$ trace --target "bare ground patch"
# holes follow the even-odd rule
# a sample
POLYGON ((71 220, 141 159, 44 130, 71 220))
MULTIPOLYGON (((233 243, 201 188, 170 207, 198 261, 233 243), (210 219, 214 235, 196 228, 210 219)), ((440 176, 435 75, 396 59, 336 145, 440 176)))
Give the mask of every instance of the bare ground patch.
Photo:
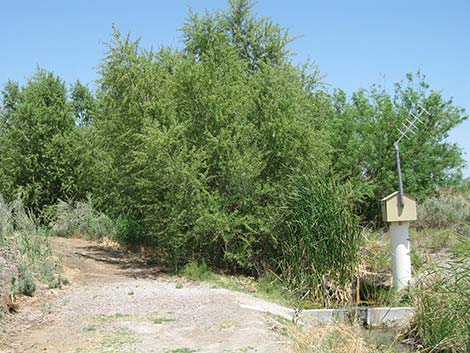
POLYGON ((0 352, 16 353, 25 352, 167 352, 285 352, 289 344, 288 339, 277 332, 275 319, 266 312, 283 315, 283 307, 243 294, 203 284, 188 282, 181 289, 181 279, 163 274, 151 261, 128 252, 77 239, 55 238, 53 242, 55 253, 62 258, 65 273, 72 283, 63 290, 46 290, 39 296, 21 304, 19 313, 4 320, 1 327, 0 352))

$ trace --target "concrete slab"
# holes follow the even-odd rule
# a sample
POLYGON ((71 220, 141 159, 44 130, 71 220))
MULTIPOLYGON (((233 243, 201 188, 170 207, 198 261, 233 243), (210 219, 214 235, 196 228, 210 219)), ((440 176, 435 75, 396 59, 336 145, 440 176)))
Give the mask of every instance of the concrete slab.
POLYGON ((354 317, 354 312, 348 309, 341 309, 314 309, 304 310, 300 312, 300 318, 301 322, 305 324, 328 325, 334 324, 338 322, 342 322, 350 320, 351 317, 354 317))
POLYGON ((367 308, 367 313, 365 323, 367 326, 374 327, 398 327, 407 325, 410 321, 414 313, 414 308, 410 307, 386 307, 374 308, 370 307, 372 308, 367 308))
POLYGON ((369 307, 356 307, 352 308, 324 309, 318 309, 304 310, 297 314, 297 320, 306 325, 312 324, 321 325, 329 325, 341 322, 348 322, 359 321, 369 327, 399 327, 407 325, 411 319, 414 313, 414 308, 410 307, 383 307, 379 308, 369 307))

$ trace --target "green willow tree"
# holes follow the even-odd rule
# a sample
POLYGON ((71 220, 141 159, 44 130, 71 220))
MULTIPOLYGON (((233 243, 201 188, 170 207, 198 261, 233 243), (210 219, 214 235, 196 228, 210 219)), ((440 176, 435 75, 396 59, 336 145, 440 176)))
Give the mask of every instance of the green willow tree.
POLYGON ((0 112, 0 189, 2 194, 11 200, 16 194, 20 193, 24 199, 25 205, 37 214, 46 206, 55 204, 59 198, 84 197, 77 185, 76 172, 81 163, 80 154, 77 153, 76 132, 76 127, 71 104, 67 94, 67 90, 63 81, 52 73, 39 68, 24 86, 20 87, 16 82, 11 81, 6 84, 2 92, 2 104, 0 112))
POLYGON ((73 128, 74 122, 66 101, 66 89, 64 83, 52 74, 39 69, 24 87, 19 88, 17 83, 9 82, 3 92, 3 125, 0 138, 1 182, 3 193, 10 197, 17 190, 23 191, 26 204, 36 211, 47 205, 53 204, 57 198, 65 195, 68 189, 73 188, 73 180, 70 180, 70 167, 68 158, 63 158, 68 148, 64 138, 73 128))
MULTIPOLYGON (((145 236, 147 241, 163 244, 176 242, 181 237, 184 244, 172 249, 184 249, 177 257, 186 260, 191 252, 202 256, 205 251, 215 260, 247 268, 253 266, 255 257, 254 244, 259 244, 255 252, 260 252, 264 246, 263 237, 270 237, 268 229, 271 208, 276 199, 272 196, 284 181, 284 176, 295 172, 322 171, 327 169, 326 147, 314 130, 309 128, 310 99, 303 89, 303 76, 292 66, 277 67, 267 66, 254 74, 248 70, 250 64, 238 55, 238 50, 224 37, 214 38, 214 45, 198 57, 164 50, 155 54, 138 50, 138 43, 123 37, 116 30, 114 41, 102 66, 102 76, 98 99, 102 109, 96 120, 96 127, 108 157, 106 185, 100 194, 104 204, 115 214, 127 217, 133 229, 143 229, 158 236, 145 236)), ((138 239, 142 234, 131 234, 138 239)))
POLYGON ((392 145, 399 137, 398 130, 409 116, 409 112, 416 112, 420 103, 431 115, 424 115, 418 131, 410 140, 404 138, 400 145, 403 179, 405 190, 421 199, 436 192, 440 188, 458 185, 462 180, 462 170, 465 165, 461 150, 457 144, 448 141, 449 131, 467 119, 463 109, 453 105, 452 100, 444 99, 440 92, 432 90, 420 72, 415 75, 407 75, 406 81, 397 83, 393 95, 387 92, 379 86, 374 86, 369 90, 360 90, 352 94, 351 100, 347 100, 345 92, 338 90, 333 97, 333 108, 326 122, 326 129, 330 131, 331 143, 334 149, 334 167, 337 174, 344 180, 351 180, 358 195, 363 195, 358 203, 359 213, 368 221, 379 221, 380 206, 379 202, 382 197, 398 189, 395 153, 392 145))
POLYGON ((213 13, 207 13, 203 16, 191 12, 182 29, 185 47, 185 51, 199 59, 211 48, 216 44, 216 39, 224 38, 237 52, 240 57, 247 65, 247 69, 257 70, 264 65, 280 65, 288 63, 290 52, 287 45, 292 41, 287 30, 272 22, 269 18, 253 16, 252 11, 254 3, 250 0, 228 0, 229 7, 228 11, 220 11, 213 13))
MULTIPOLYGON (((355 221, 344 201, 347 196, 343 188, 334 188, 327 142, 319 129, 322 107, 317 101, 324 105, 324 95, 317 95, 317 72, 293 66, 288 58, 287 41, 279 42, 286 32, 274 24, 269 31, 278 31, 258 41, 259 47, 248 55, 245 50, 255 44, 268 22, 256 19, 247 9, 245 1, 232 2, 228 11, 191 18, 183 30, 186 46, 182 50, 162 49, 156 52, 141 50, 138 43, 116 30, 100 69, 101 76, 97 96, 98 111, 93 121, 99 147, 103 152, 99 168, 103 178, 94 195, 101 207, 120 219, 122 241, 133 244, 140 243, 153 246, 176 267, 193 260, 205 261, 211 266, 253 274, 263 274, 268 268, 278 272, 283 268, 292 268, 292 248, 299 238, 309 239, 308 256, 321 258, 324 266, 316 266, 317 277, 305 277, 314 282, 329 276, 332 286, 344 286, 354 270, 358 235, 355 221), (297 227, 298 222, 307 222, 301 210, 303 206, 292 201, 297 193, 311 191, 311 200, 320 195, 340 202, 324 202, 320 212, 338 213, 330 207, 335 204, 351 218, 339 216, 336 223, 331 223, 333 218, 320 218, 306 227, 297 227), (316 252, 327 239, 351 244, 343 250, 350 255, 341 257, 336 253, 321 257, 316 252), (238 31, 248 31, 243 35, 252 45, 242 45, 234 36, 233 26, 241 26, 238 31), (330 180, 324 188, 331 192, 314 193, 323 180, 330 180), (335 270, 341 271, 344 276, 332 277, 335 270), (292 226, 282 227, 287 218, 292 226)), ((302 271, 311 272, 313 268, 305 267, 302 271)), ((286 276, 296 276, 293 272, 286 272, 286 276)))
POLYGON ((70 88, 70 103, 74 117, 75 122, 78 127, 82 127, 89 126, 93 122, 93 118, 97 108, 95 98, 93 94, 87 86, 82 84, 80 81, 76 81, 70 88))

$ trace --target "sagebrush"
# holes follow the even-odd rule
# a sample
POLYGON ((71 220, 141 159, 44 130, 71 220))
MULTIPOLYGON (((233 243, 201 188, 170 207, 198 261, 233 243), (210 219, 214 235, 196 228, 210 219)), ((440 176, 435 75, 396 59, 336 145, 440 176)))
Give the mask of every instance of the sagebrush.
POLYGON ((431 228, 442 229, 460 226, 470 225, 470 190, 456 190, 448 189, 440 192, 437 196, 425 198, 422 202, 418 203, 418 219, 415 225, 419 228, 431 228))
POLYGON ((89 239, 102 239, 106 237, 112 238, 116 235, 117 229, 116 223, 103 213, 96 210, 91 199, 91 197, 83 201, 67 202, 60 200, 53 210, 53 219, 49 226, 51 230, 55 235, 71 237, 72 236, 83 236, 89 239))
POLYGON ((27 211, 24 207, 21 198, 16 199, 10 203, 6 202, 0 194, 0 263, 3 268, 7 269, 0 278, 0 283, 2 287, 1 296, 20 293, 28 295, 32 295, 36 289, 36 281, 40 281, 52 287, 57 287, 67 282, 61 273, 61 268, 60 264, 52 255, 51 245, 44 231, 40 229, 38 221, 31 212, 27 211))

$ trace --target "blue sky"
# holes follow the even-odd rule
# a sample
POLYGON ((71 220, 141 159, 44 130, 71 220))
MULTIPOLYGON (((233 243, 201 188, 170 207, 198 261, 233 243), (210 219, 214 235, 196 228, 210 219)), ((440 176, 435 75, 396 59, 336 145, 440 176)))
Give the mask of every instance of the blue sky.
MULTIPOLYGON (((395 1, 313 1, 301 0, 279 1, 259 0, 254 9, 257 14, 271 17, 274 21, 288 28, 292 36, 301 36, 290 46, 297 55, 295 62, 310 59, 318 64, 330 87, 340 87, 350 92, 377 82, 392 90, 393 82, 403 79, 406 73, 420 70, 425 73, 433 89, 442 91, 444 97, 454 97, 454 103, 470 111, 470 1, 458 0, 439 1, 433 0, 395 1)), ((225 7, 225 1, 204 0, 163 1, 123 0, 65 1, 55 0, 31 1, 11 1, 1 0, 0 5, 0 85, 11 79, 22 81, 33 73, 37 65, 53 71, 69 83, 78 79, 93 86, 93 81, 98 77, 96 68, 105 50, 103 43, 109 39, 111 24, 115 23, 120 30, 142 38, 142 45, 146 47, 165 45, 180 46, 181 34, 178 30, 183 24, 189 9, 200 11, 225 7)), ((458 143, 466 152, 466 159, 470 165, 470 120, 451 132, 450 140, 458 143)), ((470 177, 470 167, 466 168, 465 175, 470 177)))

